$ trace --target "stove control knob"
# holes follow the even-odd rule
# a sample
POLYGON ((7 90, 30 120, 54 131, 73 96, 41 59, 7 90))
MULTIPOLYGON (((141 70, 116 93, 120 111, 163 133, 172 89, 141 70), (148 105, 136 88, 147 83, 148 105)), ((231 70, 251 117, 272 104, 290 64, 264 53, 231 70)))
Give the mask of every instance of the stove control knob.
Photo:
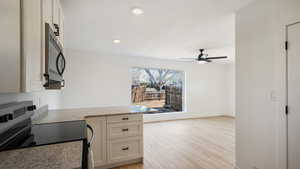
POLYGON ((13 119, 13 115, 11 114, 6 114, 1 116, 0 117, 0 123, 3 123, 8 122, 8 121, 13 119))
POLYGON ((27 109, 28 111, 32 111, 36 110, 36 105, 31 105, 33 106, 28 106, 27 109))

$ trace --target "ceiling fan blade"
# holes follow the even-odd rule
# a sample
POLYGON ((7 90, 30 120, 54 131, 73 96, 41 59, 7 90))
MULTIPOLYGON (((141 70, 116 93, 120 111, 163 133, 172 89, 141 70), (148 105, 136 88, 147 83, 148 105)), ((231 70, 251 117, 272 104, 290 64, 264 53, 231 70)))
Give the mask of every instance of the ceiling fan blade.
POLYGON ((196 60, 178 60, 176 61, 183 62, 188 62, 189 63, 196 62, 196 60))
POLYGON ((196 58, 179 58, 177 59, 184 60, 196 60, 196 58))
POLYGON ((212 62, 212 60, 206 59, 204 61, 208 62, 208 63, 212 62))
POLYGON ((198 60, 195 58, 178 58, 177 61, 188 62, 194 62, 198 60))
POLYGON ((177 59, 176 60, 176 61, 183 62, 195 62, 198 60, 194 58, 179 58, 177 59))
POLYGON ((222 56, 218 57, 209 57, 206 59, 225 59, 229 57, 226 56, 222 56))

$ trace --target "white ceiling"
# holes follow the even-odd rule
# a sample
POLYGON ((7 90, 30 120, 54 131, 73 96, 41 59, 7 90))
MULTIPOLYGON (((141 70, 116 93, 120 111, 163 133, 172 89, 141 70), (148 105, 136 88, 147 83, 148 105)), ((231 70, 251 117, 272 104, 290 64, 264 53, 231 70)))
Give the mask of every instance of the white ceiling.
POLYGON ((215 51, 219 49, 224 52, 217 52, 215 53, 226 55, 233 55, 227 51, 233 51, 234 47, 234 29, 235 25, 234 18, 234 12, 248 3, 253 0, 61 0, 64 8, 65 14, 66 47, 78 50, 111 54, 117 54, 133 56, 154 57, 165 59, 175 59, 185 57, 196 57, 200 48, 213 49, 210 51, 215 51), (131 12, 132 7, 139 7, 144 10, 144 14, 140 16, 134 16, 131 12), (115 44, 111 41, 115 39, 121 39, 121 44, 115 44))

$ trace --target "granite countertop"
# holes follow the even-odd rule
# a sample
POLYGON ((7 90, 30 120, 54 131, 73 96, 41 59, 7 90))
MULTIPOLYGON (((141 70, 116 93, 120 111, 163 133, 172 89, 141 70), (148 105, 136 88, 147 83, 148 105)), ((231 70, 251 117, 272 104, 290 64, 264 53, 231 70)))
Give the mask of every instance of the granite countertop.
POLYGON ((52 110, 48 111, 47 115, 39 120, 35 121, 34 124, 52 123, 56 122, 73 121, 81 120, 85 120, 86 117, 96 117, 100 116, 117 115, 139 114, 142 114, 146 112, 153 112, 157 110, 149 108, 148 108, 144 106, 121 106, 117 107, 109 107, 89 108, 82 108, 72 109, 52 110))

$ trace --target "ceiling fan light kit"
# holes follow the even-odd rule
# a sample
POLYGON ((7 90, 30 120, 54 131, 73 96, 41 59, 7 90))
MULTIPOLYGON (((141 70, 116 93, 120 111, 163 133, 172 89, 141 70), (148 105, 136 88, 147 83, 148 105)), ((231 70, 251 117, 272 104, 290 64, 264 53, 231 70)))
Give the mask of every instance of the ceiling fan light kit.
POLYGON ((208 62, 197 61, 197 64, 206 64, 208 62))

